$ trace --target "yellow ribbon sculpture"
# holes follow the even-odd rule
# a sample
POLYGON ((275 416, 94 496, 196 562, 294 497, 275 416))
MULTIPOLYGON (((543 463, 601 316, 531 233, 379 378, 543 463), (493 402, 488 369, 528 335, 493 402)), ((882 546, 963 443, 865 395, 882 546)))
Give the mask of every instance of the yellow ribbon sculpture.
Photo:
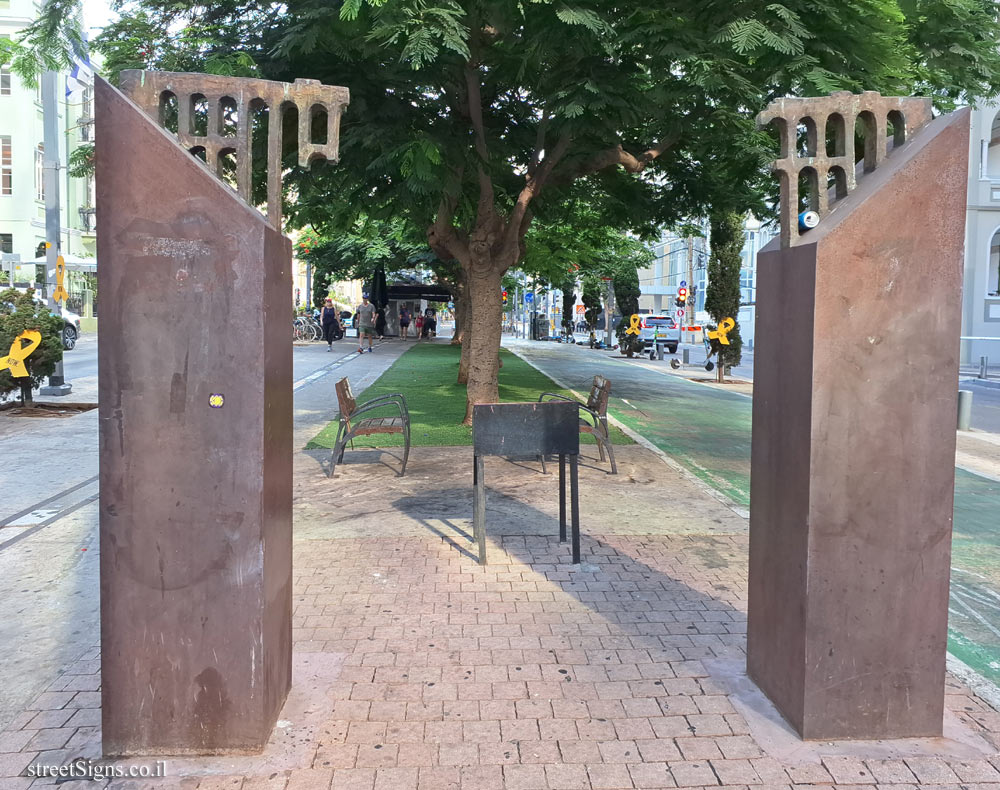
POLYGON ((731 318, 725 318, 720 322, 717 330, 709 331, 708 336, 711 339, 718 339, 719 343, 723 345, 731 344, 727 337, 728 333, 732 331, 736 326, 736 322, 731 318))
POLYGON ((15 339, 10 348, 9 355, 4 357, 0 357, 0 371, 7 369, 11 370, 11 375, 16 378, 27 377, 29 374, 24 361, 39 345, 42 337, 40 332, 33 330, 25 330, 15 339), (21 345, 24 340, 29 341, 27 346, 21 345))
POLYGON ((64 257, 60 255, 57 259, 56 266, 56 287, 52 297, 57 303, 64 304, 68 297, 68 292, 64 289, 65 267, 64 257))
POLYGON ((641 320, 639 314, 633 314, 630 318, 630 325, 628 329, 627 328, 625 334, 640 335, 640 328, 641 320))

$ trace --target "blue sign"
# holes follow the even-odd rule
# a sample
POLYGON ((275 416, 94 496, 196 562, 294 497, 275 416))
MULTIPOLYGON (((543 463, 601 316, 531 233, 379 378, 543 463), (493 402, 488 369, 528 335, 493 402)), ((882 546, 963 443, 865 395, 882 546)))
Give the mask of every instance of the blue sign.
POLYGON ((530 292, 526 292, 524 296, 524 300, 526 304, 531 304, 534 300, 534 294, 530 292))
POLYGON ((679 286, 680 287, 682 288, 687 286, 687 284, 685 280, 681 280, 679 286))

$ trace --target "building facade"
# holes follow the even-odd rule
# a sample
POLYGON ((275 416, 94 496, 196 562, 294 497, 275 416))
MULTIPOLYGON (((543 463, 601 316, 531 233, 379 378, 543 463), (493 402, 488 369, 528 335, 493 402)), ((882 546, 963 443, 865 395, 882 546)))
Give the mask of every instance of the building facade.
POLYGON ((992 366, 1000 362, 1000 104, 995 103, 973 110, 971 123, 964 278, 962 294, 962 333, 963 339, 961 343, 961 359, 964 364, 977 364, 982 356, 989 357, 992 366))
MULTIPOLYGON (((641 295, 640 311, 654 313, 669 312, 674 315, 677 290, 684 281, 689 289, 689 310, 693 310, 694 323, 701 323, 709 319, 704 309, 707 284, 707 266, 711 248, 708 222, 701 222, 701 236, 685 237, 664 230, 660 240, 652 245, 654 261, 651 267, 639 271, 641 295)), ((756 255, 774 236, 773 231, 752 216, 748 216, 744 226, 743 265, 741 271, 741 309, 738 318, 743 341, 752 346, 756 313, 756 255)))
MULTIPOLYGON (((45 242, 43 116, 40 86, 27 85, 5 66, 0 71, 0 252, 19 254, 22 264, 15 272, 15 282, 41 282, 33 264, 39 244, 45 242)), ((72 178, 67 171, 68 156, 76 149, 93 141, 93 92, 92 75, 80 73, 78 81, 67 73, 61 73, 58 83, 61 226, 60 242, 62 254, 68 258, 91 259, 96 257, 94 178, 72 178)), ((36 12, 35 0, 10 0, 0 4, 0 37, 13 38, 31 22, 36 12)))

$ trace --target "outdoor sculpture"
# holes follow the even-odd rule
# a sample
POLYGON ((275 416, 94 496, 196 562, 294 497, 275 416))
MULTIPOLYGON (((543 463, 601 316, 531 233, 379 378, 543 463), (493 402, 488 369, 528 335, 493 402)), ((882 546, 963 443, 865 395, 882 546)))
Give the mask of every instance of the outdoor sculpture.
POLYGON ((939 295, 960 292, 965 218, 969 112, 965 110, 931 120, 929 100, 838 93, 826 98, 776 100, 758 117, 761 125, 776 121, 781 135, 781 236, 759 254, 752 457, 747 671, 803 738, 822 739, 936 736, 942 733, 961 301, 939 295), (820 214, 819 226, 800 234, 795 220, 805 207, 820 214), (856 117, 865 131, 865 155, 855 170, 853 148, 856 117), (812 185, 808 206, 799 206, 798 179, 803 171, 812 185), (805 126, 808 155, 796 155, 794 134, 805 126), (834 156, 816 149, 829 127, 834 156), (893 124, 894 145, 887 149, 887 122, 893 124))
POLYGON ((260 750, 268 738, 291 683, 291 472, 292 468, 291 243, 281 235, 281 117, 291 106, 297 108, 300 163, 336 157, 340 113, 348 98, 346 89, 305 82, 290 84, 204 75, 124 72, 121 92, 97 79, 96 148, 98 227, 101 238, 100 376, 102 717, 105 755, 220 753, 260 750), (268 220, 249 202, 253 112, 269 125, 268 220), (171 97, 177 100, 178 134, 172 136, 159 126, 161 106, 171 97), (238 194, 212 174, 228 153, 234 153, 238 194), (313 111, 319 105, 329 123, 326 143, 312 143, 313 111), (206 129, 193 129, 192 112, 208 112, 206 129), (205 164, 191 154, 205 151, 205 164))

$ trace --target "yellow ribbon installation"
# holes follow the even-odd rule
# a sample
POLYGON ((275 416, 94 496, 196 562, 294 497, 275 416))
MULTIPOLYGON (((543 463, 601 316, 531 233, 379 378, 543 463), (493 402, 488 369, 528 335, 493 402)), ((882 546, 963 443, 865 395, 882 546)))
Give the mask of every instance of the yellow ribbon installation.
POLYGON ((39 345, 42 337, 40 332, 35 330, 24 330, 13 342, 8 356, 0 357, 0 371, 7 369, 11 370, 11 375, 16 378, 27 377, 29 374, 24 361, 39 345), (29 341, 27 346, 21 345, 24 340, 29 341))
POLYGON ((53 295, 53 299, 60 304, 64 304, 68 298, 68 292, 64 289, 65 267, 64 259, 61 255, 57 257, 56 268, 56 287, 53 295))
POLYGON ((732 331, 735 327, 736 323, 734 319, 726 317, 720 322, 717 330, 709 331, 708 336, 711 339, 718 339, 719 343, 723 345, 731 344, 727 337, 728 333, 732 331))
POLYGON ((639 314, 633 314, 630 318, 630 325, 628 329, 626 329, 626 334, 636 335, 640 335, 640 328, 641 320, 639 314))

